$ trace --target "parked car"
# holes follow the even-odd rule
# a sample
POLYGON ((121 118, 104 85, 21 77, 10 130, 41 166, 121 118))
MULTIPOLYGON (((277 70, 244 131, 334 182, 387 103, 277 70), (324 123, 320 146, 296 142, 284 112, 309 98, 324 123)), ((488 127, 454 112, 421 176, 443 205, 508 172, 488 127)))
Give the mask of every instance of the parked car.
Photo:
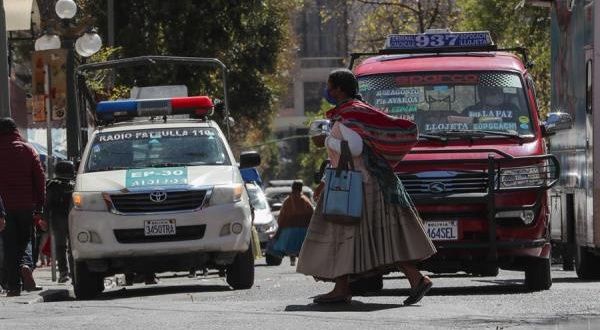
POLYGON ((253 224, 257 231, 260 239, 261 248, 264 248, 268 242, 275 234, 278 228, 277 221, 272 215, 271 210, 264 193, 258 185, 254 183, 246 183, 246 187, 250 201, 250 202, 254 209, 254 220, 253 224))

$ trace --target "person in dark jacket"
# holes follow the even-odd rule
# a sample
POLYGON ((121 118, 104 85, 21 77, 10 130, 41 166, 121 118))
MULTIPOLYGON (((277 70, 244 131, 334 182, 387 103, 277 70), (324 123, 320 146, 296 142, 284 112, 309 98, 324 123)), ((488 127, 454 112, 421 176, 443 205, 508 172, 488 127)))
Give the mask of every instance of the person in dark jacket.
POLYGON ((70 208, 71 197, 74 187, 75 169, 72 162, 63 161, 57 164, 55 170, 55 178, 48 181, 46 186, 47 192, 47 201, 46 205, 49 216, 50 226, 52 237, 52 243, 56 248, 56 254, 55 256, 59 273, 58 283, 66 283, 69 279, 69 269, 67 259, 67 245, 69 233, 68 226, 68 216, 70 208))
MULTIPOLYGON (((33 227, 33 219, 34 213, 41 213, 45 200, 45 174, 37 152, 20 136, 15 123, 11 118, 0 118, 0 170, 0 196, 3 200, 6 211, 6 224, 3 231, 4 263, 3 269, 5 282, 7 287, 7 296, 19 296, 21 292, 21 279, 19 275, 23 270, 20 265, 27 246, 31 238, 33 227)), ((30 270, 27 275, 31 274, 30 270)))

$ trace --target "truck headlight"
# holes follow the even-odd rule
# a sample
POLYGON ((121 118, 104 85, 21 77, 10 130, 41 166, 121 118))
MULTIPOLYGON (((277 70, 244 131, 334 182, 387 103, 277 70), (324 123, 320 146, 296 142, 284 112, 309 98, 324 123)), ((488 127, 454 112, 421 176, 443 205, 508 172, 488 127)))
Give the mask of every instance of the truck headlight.
POLYGON ((210 198, 209 202, 209 206, 219 205, 224 204, 229 204, 238 202, 242 200, 244 189, 242 184, 233 184, 231 185, 222 185, 214 186, 210 198))
POLYGON ((75 209, 91 211, 107 211, 107 202, 110 203, 106 199, 108 196, 100 192, 73 192, 72 197, 73 205, 75 209))
POLYGON ((544 178, 538 166, 527 166, 527 167, 504 169, 500 169, 500 187, 514 187, 533 186, 542 185, 544 182, 544 178))

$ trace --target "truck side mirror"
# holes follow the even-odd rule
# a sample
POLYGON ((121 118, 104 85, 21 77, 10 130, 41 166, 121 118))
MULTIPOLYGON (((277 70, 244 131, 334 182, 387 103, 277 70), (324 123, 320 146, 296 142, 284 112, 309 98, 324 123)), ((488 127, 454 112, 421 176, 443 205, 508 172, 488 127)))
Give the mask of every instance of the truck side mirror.
POLYGON ((261 159, 261 158, 259 153, 255 151, 245 151, 240 154, 240 163, 239 168, 243 169, 244 168, 248 168, 255 167, 259 165, 260 165, 261 159))
POLYGON ((571 128, 573 125, 573 121, 572 117, 569 113, 561 112, 552 112, 548 114, 546 121, 542 122, 542 132, 544 136, 548 136, 554 134, 558 131, 571 128))

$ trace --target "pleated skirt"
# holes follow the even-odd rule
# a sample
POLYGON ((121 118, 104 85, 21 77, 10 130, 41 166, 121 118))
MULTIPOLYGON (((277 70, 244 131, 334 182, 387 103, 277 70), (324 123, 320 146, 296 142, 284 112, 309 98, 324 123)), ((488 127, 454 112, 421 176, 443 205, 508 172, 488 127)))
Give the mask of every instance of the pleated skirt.
POLYGON ((346 225, 334 223, 325 220, 322 214, 322 193, 310 223, 304 243, 300 252, 297 268, 297 272, 312 276, 320 280, 330 281, 341 276, 348 275, 357 278, 375 273, 397 271, 401 262, 423 260, 436 253, 436 249, 426 233, 421 219, 413 209, 396 204, 385 203, 378 181, 374 179, 364 183, 364 193, 362 219, 358 225, 346 225))

